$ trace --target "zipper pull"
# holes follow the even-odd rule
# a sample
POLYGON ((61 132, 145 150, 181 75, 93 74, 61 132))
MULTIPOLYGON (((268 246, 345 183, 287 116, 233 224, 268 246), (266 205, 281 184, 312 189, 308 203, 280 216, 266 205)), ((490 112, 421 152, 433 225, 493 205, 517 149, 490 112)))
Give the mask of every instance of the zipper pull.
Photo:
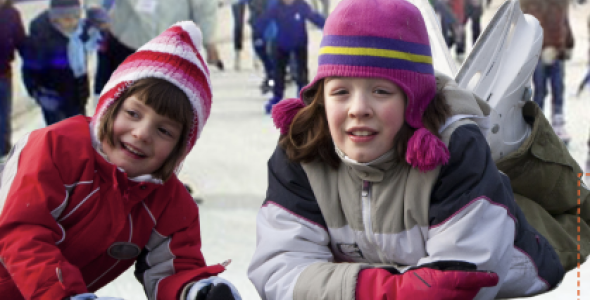
POLYGON ((368 197, 370 188, 370 182, 365 180, 363 180, 362 193, 362 197, 368 197))

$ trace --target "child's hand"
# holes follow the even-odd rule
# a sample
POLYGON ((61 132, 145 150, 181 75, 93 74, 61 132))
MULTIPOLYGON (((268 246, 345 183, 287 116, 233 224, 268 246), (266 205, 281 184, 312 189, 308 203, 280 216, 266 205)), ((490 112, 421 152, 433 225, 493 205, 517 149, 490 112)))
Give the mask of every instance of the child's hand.
POLYGON ((475 265, 466 262, 444 261, 425 265, 408 270, 402 274, 393 274, 383 269, 365 269, 359 273, 357 282, 356 299, 365 300, 382 299, 386 300, 403 299, 410 297, 417 299, 437 299, 441 300, 462 299, 468 300, 474 298, 482 287, 491 287, 497 285, 499 280, 496 273, 484 271, 477 271, 475 265))

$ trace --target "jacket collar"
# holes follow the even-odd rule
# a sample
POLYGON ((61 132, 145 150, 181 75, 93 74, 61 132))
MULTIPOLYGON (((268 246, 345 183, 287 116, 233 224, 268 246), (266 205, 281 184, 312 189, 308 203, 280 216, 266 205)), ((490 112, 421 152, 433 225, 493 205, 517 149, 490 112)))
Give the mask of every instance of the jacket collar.
POLYGON ((337 154, 346 167, 348 169, 362 180, 374 182, 379 182, 383 180, 385 172, 393 167, 395 163, 395 152, 393 149, 387 152, 381 156, 370 162, 366 163, 361 163, 354 160, 345 155, 341 150, 335 147, 337 154))

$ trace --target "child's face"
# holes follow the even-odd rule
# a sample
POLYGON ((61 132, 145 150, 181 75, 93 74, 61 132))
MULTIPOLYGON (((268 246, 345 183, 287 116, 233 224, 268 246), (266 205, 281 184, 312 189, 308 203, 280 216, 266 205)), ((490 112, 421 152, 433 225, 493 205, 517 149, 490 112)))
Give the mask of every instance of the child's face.
POLYGON ((64 31, 70 33, 68 32, 73 32, 77 27, 81 16, 72 14, 71 15, 67 15, 55 18, 51 20, 64 31))
POLYGON ((170 155, 176 146, 182 133, 182 124, 169 118, 156 113, 153 109, 134 96, 130 96, 125 100, 115 118, 113 125, 113 134, 114 146, 110 145, 105 137, 101 142, 104 152, 110 162, 126 171, 129 178, 147 174, 152 174, 159 169, 170 155))
POLYGON ((325 108, 330 132, 336 146, 350 158, 363 163, 372 161, 392 149, 394 138, 404 123, 404 117, 406 97, 402 89, 394 83, 385 79, 340 77, 330 77, 325 80, 324 87, 325 108))

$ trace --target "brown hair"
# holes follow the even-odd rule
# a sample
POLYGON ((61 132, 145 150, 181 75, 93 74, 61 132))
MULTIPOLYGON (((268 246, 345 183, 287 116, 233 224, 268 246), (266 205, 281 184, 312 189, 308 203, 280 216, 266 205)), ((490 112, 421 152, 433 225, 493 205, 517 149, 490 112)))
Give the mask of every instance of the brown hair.
POLYGON ((173 84, 165 80, 157 78, 145 78, 137 81, 130 85, 119 97, 119 99, 106 110, 103 117, 100 121, 98 136, 100 141, 106 140, 111 146, 114 146, 113 131, 113 127, 114 121, 125 99, 132 96, 136 97, 159 114, 176 121, 183 125, 179 141, 176 146, 161 167, 152 174, 154 177, 159 178, 165 181, 172 175, 179 161, 185 156, 186 146, 188 143, 188 135, 193 125, 193 108, 188 98, 185 93, 173 84))
MULTIPOLYGON (((279 145, 284 149, 289 160, 296 162, 309 162, 318 159, 337 169, 341 161, 335 151, 335 147, 331 137, 325 111, 324 94, 324 80, 322 79, 304 94, 304 101, 309 104, 296 114, 292 122, 288 133, 279 137, 279 145)), ((451 111, 447 101, 439 91, 426 108, 422 120, 424 127, 435 135, 440 138, 439 129, 451 115, 451 111)), ((408 142, 416 130, 404 122, 401 129, 396 135, 394 139, 394 147, 397 155, 396 159, 400 162, 405 162, 405 158, 408 142)))

